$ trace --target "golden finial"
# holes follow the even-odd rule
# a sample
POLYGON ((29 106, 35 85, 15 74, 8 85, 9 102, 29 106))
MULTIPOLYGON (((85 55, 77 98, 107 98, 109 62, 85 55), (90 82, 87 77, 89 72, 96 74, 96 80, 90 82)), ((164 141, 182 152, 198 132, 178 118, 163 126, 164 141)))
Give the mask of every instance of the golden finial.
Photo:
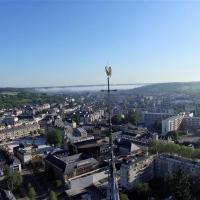
POLYGON ((109 77, 111 77, 112 73, 112 69, 111 66, 106 66, 105 69, 106 75, 109 77))

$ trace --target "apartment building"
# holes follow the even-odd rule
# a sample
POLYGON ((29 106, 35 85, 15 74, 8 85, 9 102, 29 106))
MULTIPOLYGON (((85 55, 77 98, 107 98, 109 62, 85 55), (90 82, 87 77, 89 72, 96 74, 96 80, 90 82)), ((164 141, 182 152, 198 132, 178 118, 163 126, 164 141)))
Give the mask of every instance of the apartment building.
POLYGON ((198 131, 196 130, 200 129, 200 117, 195 117, 194 118, 193 113, 180 113, 179 115, 162 120, 162 135, 166 135, 168 132, 172 131, 176 131, 180 129, 187 130, 198 131))
POLYGON ((141 123, 143 123, 147 126, 153 125, 156 121, 157 120, 163 120, 173 116, 173 114, 167 113, 159 113, 155 112, 141 111, 140 116, 141 114, 141 123))
POLYGON ((187 173, 193 175, 197 177, 199 182, 200 182, 200 162, 190 159, 181 157, 176 155, 166 154, 161 154, 159 155, 140 158, 133 158, 133 159, 122 164, 120 170, 120 185, 121 187, 126 189, 127 190, 131 190, 137 182, 147 182, 153 179, 154 178, 164 178, 178 169, 182 169, 183 170, 187 173))
POLYGON ((162 135, 167 135, 168 132, 172 131, 176 131, 181 127, 184 117, 184 115, 178 115, 176 116, 175 116, 168 118, 164 120, 162 120, 162 135))
POLYGON ((188 129, 191 130, 191 129, 194 130, 200 129, 200 117, 184 117, 183 124, 183 129, 188 130, 188 129))
POLYGON ((29 132, 38 131, 40 129, 40 125, 38 123, 35 123, 31 124, 26 124, 10 128, 5 128, 7 129, 0 130, 0 141, 10 140, 22 137, 28 136, 31 133, 29 132))
POLYGON ((98 111, 90 113, 84 116, 84 123, 87 123, 85 124, 90 123, 91 123, 101 120, 103 117, 104 119, 105 114, 104 110, 98 110, 98 111))
POLYGON ((41 112, 41 111, 50 109, 50 104, 44 104, 42 105, 38 105, 36 106, 36 110, 37 112, 41 112))
POLYGON ((192 174, 198 177, 200 177, 200 163, 199 161, 195 161, 191 159, 185 158, 179 156, 167 154, 160 154, 160 155, 156 157, 154 164, 155 164, 155 177, 164 177, 169 174, 171 173, 179 168, 183 170, 189 174, 192 174))
POLYGON ((127 161, 121 165, 120 172, 120 186, 128 190, 131 190, 136 183, 139 182, 143 181, 141 182, 150 181, 154 176, 154 156, 148 157, 145 156, 145 157, 131 159, 130 161, 127 161))

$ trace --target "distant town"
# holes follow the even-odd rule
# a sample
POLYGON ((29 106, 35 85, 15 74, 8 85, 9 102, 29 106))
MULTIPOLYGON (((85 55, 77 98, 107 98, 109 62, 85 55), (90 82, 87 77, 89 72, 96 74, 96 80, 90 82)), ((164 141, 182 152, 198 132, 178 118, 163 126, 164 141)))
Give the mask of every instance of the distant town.
MULTIPOLYGON (((8 88, 1 88, 0 93, 0 199, 21 200, 32 199, 69 200, 100 200, 107 199, 108 175, 110 154, 109 137, 109 118, 107 93, 100 90, 89 90, 73 91, 73 89, 50 92, 41 89, 28 88, 24 89, 8 88)), ((136 88, 119 89, 110 93, 110 100, 112 131, 118 187, 121 200, 144 199, 159 199, 196 200, 200 199, 200 82, 191 83, 169 83, 142 85, 136 88)))

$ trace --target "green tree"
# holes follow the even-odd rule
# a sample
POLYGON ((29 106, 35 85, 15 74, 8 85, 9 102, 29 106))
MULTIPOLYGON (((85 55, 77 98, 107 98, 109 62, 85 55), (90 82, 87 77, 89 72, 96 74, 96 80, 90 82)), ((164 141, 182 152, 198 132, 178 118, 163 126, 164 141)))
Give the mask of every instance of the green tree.
POLYGON ((169 133, 168 131, 168 135, 167 133, 168 137, 169 137, 174 141, 176 141, 178 139, 179 135, 177 131, 170 131, 169 133))
POLYGON ((58 179, 55 181, 55 186, 56 188, 60 188, 62 185, 62 181, 58 179))
POLYGON ((138 199, 143 200, 147 200, 150 194, 150 188, 148 183, 144 183, 140 182, 136 184, 129 195, 129 199, 131 200, 138 199))
POLYGON ((150 153, 152 154, 161 153, 165 153, 176 154, 183 157, 196 159, 200 159, 200 148, 196 148, 194 149, 190 147, 187 147, 185 146, 172 143, 164 143, 163 141, 157 140, 159 141, 151 141, 149 147, 150 153))
POLYGON ((10 174, 10 170, 8 165, 4 165, 3 168, 3 172, 6 179, 10 174))
POLYGON ((136 126, 137 126, 137 125, 139 121, 139 116, 137 112, 135 112, 137 111, 133 112, 129 115, 128 120, 130 123, 136 126))
POLYGON ((15 171, 13 172, 8 174, 8 176, 6 178, 7 185, 9 189, 9 190, 14 191, 18 189, 21 185, 23 180, 21 175, 20 172, 15 171))
POLYGON ((190 176, 189 174, 189 179, 190 185, 191 195, 194 197, 196 197, 196 199, 200 199, 200 192, 198 186, 198 177, 191 174, 190 176))
POLYGON ((120 191, 120 200, 129 200, 128 196, 126 195, 128 194, 122 193, 120 191))
POLYGON ((55 129, 51 130, 51 131, 47 133, 47 143, 51 145, 57 146, 61 146, 62 142, 62 138, 60 130, 56 129, 55 129))
POLYGON ((78 118, 75 114, 73 117, 72 115, 72 121, 77 123, 78 125, 79 121, 78 118))
POLYGON ((114 115, 111 119, 112 124, 121 124, 122 122, 122 116, 120 115, 114 115))
POLYGON ((30 200, 35 200, 36 196, 36 194, 35 190, 29 182, 28 187, 28 196, 30 200))
POLYGON ((172 174, 169 178, 170 185, 171 187, 171 191, 174 196, 176 200, 192 200, 196 198, 193 196, 194 192, 193 191, 195 183, 194 184, 194 179, 183 171, 182 169, 179 169, 172 173, 172 174))
POLYGON ((57 200, 57 196, 55 192, 53 191, 51 191, 49 196, 49 200, 57 200))
POLYGON ((68 148, 70 155, 73 155, 78 153, 77 147, 73 144, 70 142, 68 142, 68 148))

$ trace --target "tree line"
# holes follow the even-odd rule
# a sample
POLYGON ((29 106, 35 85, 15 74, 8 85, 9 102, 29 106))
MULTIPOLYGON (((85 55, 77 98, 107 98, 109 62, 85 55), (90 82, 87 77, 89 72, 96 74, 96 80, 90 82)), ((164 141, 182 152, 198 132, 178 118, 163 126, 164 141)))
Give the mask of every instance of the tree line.
POLYGON ((40 93, 22 92, 15 93, 11 94, 0 93, 0 109, 5 108, 10 108, 17 107, 21 106, 25 104, 36 104, 53 103, 57 103, 64 102, 65 98, 63 96, 59 95, 48 95, 44 93, 40 93))
POLYGON ((134 125, 137 126, 139 122, 139 116, 138 112, 134 111, 136 112, 132 112, 128 114, 129 115, 123 117, 123 116, 119 114, 117 115, 115 115, 111 118, 112 124, 116 125, 125 123, 129 122, 134 125))
POLYGON ((182 145, 171 143, 166 143, 162 141, 158 140, 160 141, 151 141, 150 144, 149 149, 150 153, 154 154, 159 153, 163 153, 176 154, 183 157, 194 159, 200 159, 200 148, 195 148, 187 147, 182 145))

